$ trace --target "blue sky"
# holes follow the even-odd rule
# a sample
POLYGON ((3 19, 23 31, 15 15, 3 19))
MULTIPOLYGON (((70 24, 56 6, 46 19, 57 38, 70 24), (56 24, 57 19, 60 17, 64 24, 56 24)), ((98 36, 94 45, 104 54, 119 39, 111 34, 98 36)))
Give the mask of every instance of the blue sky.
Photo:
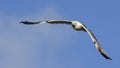
POLYGON ((120 15, 120 10, 119 5, 120 7, 120 1, 118 0, 98 0, 100 1, 94 0, 42 0, 1 0, 0 3, 0 68, 89 68, 111 68, 115 67, 119 68, 120 66, 120 58, 119 60, 120 55, 118 52, 120 51, 119 40, 120 31, 119 33, 120 25, 120 19, 119 21, 120 15), (30 26, 19 24, 19 22, 23 20, 32 21, 47 20, 50 19, 58 19, 77 20, 82 22, 94 33, 101 45, 113 60, 112 61, 108 61, 102 57, 96 49, 90 38, 87 33, 81 31, 75 31, 71 26, 67 25, 60 24, 54 25, 46 24, 30 26))

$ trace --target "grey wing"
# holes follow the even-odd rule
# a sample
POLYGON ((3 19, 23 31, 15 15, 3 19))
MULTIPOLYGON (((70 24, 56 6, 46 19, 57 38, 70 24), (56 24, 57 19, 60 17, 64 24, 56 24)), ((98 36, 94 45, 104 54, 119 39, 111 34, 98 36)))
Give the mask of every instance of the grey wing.
POLYGON ((45 22, 52 24, 72 24, 72 21, 66 20, 48 20, 45 22))
POLYGON ((91 38, 96 47, 102 56, 109 60, 112 60, 102 48, 98 42, 96 38, 92 32, 86 28, 86 26, 82 24, 82 27, 87 31, 91 38))

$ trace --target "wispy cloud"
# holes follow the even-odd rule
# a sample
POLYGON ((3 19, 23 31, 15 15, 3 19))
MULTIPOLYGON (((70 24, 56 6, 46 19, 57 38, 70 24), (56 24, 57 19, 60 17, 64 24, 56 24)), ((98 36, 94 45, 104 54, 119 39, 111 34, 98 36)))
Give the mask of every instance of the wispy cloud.
MULTIPOLYGON (((56 57, 56 53, 57 49, 63 47, 65 43, 69 43, 65 41, 68 40, 69 40, 71 35, 72 35, 70 30, 69 26, 67 26, 63 28, 58 28, 62 26, 61 25, 57 25, 58 26, 45 24, 42 25, 28 26, 20 24, 19 23, 20 20, 28 20, 37 21, 45 19, 62 19, 62 15, 55 9, 57 8, 52 7, 48 7, 37 13, 29 15, 30 16, 20 17, 19 18, 13 17, 5 14, 1 14, 0 12, 0 22, 3 22, 1 23, 0 24, 0 60, 0 68, 41 68, 39 67, 44 68, 64 68, 63 66, 59 64, 56 57)), ((65 46, 67 46, 66 44, 65 46)))

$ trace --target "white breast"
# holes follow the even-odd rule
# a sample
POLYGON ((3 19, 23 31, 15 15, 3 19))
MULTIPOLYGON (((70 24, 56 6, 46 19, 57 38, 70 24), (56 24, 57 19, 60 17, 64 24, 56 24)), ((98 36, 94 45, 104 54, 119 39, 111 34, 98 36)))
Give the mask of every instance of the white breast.
POLYGON ((82 24, 78 21, 73 21, 73 25, 76 26, 74 28, 78 30, 81 30, 82 28, 82 24))

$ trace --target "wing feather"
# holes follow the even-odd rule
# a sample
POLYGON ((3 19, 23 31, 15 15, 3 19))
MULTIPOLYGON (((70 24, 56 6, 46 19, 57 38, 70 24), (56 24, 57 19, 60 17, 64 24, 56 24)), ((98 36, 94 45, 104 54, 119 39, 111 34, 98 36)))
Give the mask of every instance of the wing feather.
POLYGON ((66 20, 48 20, 45 22, 52 24, 72 24, 72 21, 66 20))

